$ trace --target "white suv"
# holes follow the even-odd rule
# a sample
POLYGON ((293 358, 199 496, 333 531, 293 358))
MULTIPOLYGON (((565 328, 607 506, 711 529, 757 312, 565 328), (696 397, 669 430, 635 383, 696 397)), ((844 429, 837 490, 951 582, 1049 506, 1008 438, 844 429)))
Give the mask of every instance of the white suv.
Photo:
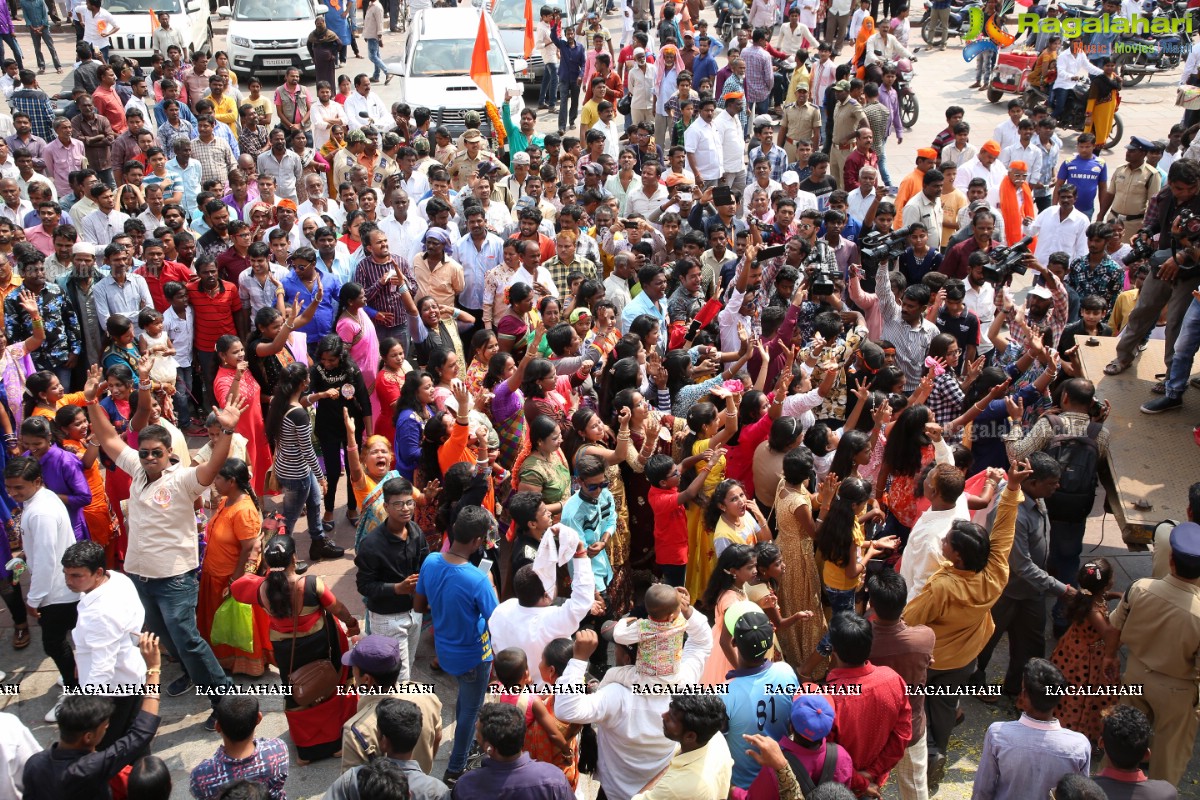
POLYGON ((315 26, 315 17, 326 13, 327 7, 312 0, 235 0, 233 7, 218 5, 218 15, 230 19, 227 39, 231 70, 241 75, 258 74, 284 74, 290 67, 296 67, 306 74, 315 68, 305 42, 315 26))
POLYGON ((119 31, 112 39, 112 52, 127 57, 141 60, 142 64, 148 66, 153 52, 151 25, 156 12, 169 11, 171 28, 179 31, 189 52, 184 54, 186 61, 196 52, 212 52, 212 30, 207 0, 106 0, 104 6, 115 18, 119 31))
MULTIPOLYGON (((443 124, 455 137, 464 130, 464 115, 472 109, 482 113, 488 99, 470 77, 469 72, 479 24, 480 11, 470 6, 453 8, 436 8, 417 11, 409 28, 403 61, 388 65, 390 73, 397 77, 398 100, 413 107, 424 106, 432 112, 432 128, 443 124)), ((527 68, 523 57, 511 61, 499 37, 497 28, 490 15, 485 15, 490 41, 488 56, 496 107, 501 107, 506 90, 515 93, 510 108, 512 119, 516 122, 523 107, 522 90, 513 73, 527 68)), ((494 139, 489 122, 484 114, 482 132, 494 139)))

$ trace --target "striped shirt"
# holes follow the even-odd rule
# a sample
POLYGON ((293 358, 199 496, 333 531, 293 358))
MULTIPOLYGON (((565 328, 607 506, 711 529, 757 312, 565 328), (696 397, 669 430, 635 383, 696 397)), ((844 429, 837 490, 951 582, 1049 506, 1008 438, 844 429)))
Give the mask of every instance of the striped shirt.
POLYGON ((215 296, 211 296, 200 288, 199 280, 190 282, 187 286, 189 299, 194 311, 195 343, 195 352, 214 352, 217 339, 224 334, 237 334, 233 314, 242 310, 242 306, 237 287, 228 281, 220 281, 219 290, 215 296))
MULTIPOLYGON (((895 345, 897 363, 905 375, 905 391, 910 392, 916 389, 923 375, 925 358, 932 338, 940 332, 935 324, 922 316, 917 326, 913 327, 902 319, 900 305, 890 290, 877 291, 878 305, 883 323, 881 336, 895 345)), ((888 263, 882 260, 877 273, 876 287, 889 287, 888 263)))
POLYGON ((292 407, 283 417, 279 438, 275 445, 275 476, 281 480, 305 480, 312 474, 319 480, 324 479, 324 474, 312 444, 312 422, 307 410, 300 407, 292 407))

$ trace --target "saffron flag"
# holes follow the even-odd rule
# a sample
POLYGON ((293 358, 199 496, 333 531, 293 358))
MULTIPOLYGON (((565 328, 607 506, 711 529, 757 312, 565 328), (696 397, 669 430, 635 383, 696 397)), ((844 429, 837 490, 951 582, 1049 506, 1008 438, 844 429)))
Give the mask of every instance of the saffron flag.
POLYGON ((494 94, 491 71, 489 65, 489 36, 486 21, 486 12, 481 12, 477 37, 473 50, 469 75, 472 79, 490 101, 494 102, 494 94))
POLYGON ((534 49, 534 32, 533 9, 532 0, 526 0, 524 13, 525 17, 524 40, 524 58, 529 59, 534 49))

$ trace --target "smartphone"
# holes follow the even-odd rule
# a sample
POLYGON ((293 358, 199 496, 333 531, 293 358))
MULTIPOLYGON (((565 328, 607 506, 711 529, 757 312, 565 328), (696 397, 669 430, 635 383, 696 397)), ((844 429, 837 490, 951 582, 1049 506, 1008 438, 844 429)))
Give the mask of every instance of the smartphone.
POLYGON ((786 245, 774 245, 760 249, 757 254, 756 261, 762 261, 784 255, 786 245))
POLYGON ((730 205, 734 204, 735 202, 731 189, 726 186, 717 186, 713 188, 712 201, 715 206, 730 205))
POLYGON ((480 561, 478 566, 478 570, 485 575, 489 574, 494 562, 490 559, 485 558, 480 561))

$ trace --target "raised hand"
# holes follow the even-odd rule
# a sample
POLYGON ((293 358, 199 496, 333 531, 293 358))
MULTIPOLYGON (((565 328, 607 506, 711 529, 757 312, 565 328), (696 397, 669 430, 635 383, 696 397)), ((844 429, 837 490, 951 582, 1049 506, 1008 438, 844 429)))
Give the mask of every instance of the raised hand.
POLYGON ((86 400, 90 402, 94 401, 101 392, 99 390, 100 385, 103 380, 103 371, 99 364, 93 364, 88 369, 87 376, 83 392, 86 400))
POLYGON ((150 374, 154 361, 154 357, 148 354, 140 357, 137 363, 137 372, 140 385, 150 386, 150 374))
POLYGON ((347 408, 343 407, 343 419, 347 436, 347 441, 354 442, 356 430, 354 420, 351 416, 347 408))
POLYGON ((1005 400, 1006 408, 1008 416, 1019 423, 1024 417, 1024 407, 1023 400, 1019 398, 1014 398, 1005 396, 1005 400))
POLYGON ((621 408, 618 412, 617 417, 620 429, 627 431, 629 426, 632 415, 631 409, 627 406, 621 408))
POLYGON ((872 412, 872 417, 875 427, 880 427, 885 424, 890 420, 892 413, 892 408, 889 402, 885 400, 883 403, 872 412))
POLYGON ((985 356, 980 356, 967 364, 965 377, 968 381, 977 378, 984 368, 985 356))
POLYGON ((460 380, 456 379, 452 382, 452 393, 457 404, 458 412, 459 416, 465 417, 470 409, 470 395, 465 383, 460 380))
POLYGON ((223 408, 213 407, 213 411, 216 415, 218 422, 223 429, 235 429, 239 421, 242 414, 247 408, 248 402, 244 394, 239 393, 239 396, 229 403, 223 408))
POLYGON ((22 289, 18 297, 18 301, 23 310, 33 318, 38 318, 41 314, 37 302, 37 297, 27 289, 22 289))
POLYGON ((1009 487, 1018 490, 1026 479, 1032 475, 1032 470, 1028 461, 1012 463, 1007 473, 1009 487))

